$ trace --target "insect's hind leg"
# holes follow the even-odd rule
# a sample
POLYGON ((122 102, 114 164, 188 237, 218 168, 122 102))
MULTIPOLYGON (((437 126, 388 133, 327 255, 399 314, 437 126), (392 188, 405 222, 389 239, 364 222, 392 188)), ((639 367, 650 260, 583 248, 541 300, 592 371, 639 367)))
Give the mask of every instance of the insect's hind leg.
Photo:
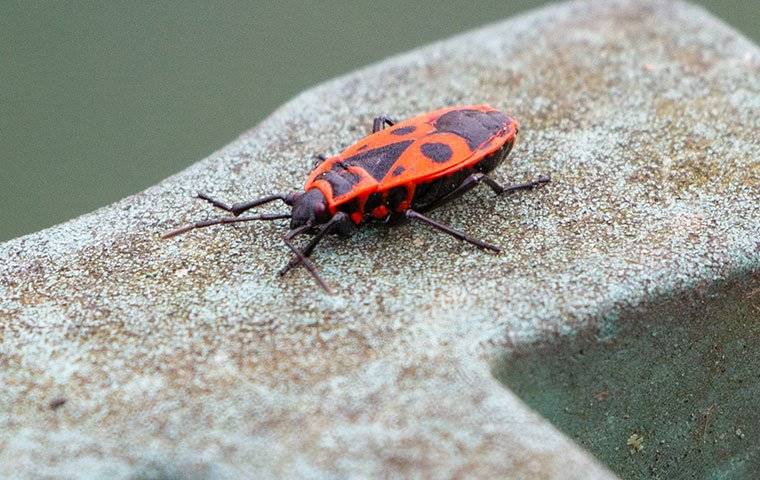
POLYGON ((373 119, 372 133, 378 132, 382 130, 387 126, 393 126, 396 122, 396 121, 386 116, 380 116, 373 119))
POLYGON ((427 212, 439 207, 455 199, 460 197, 474 188, 485 178, 487 178, 484 173, 474 173, 466 178, 459 186, 447 194, 431 203, 417 209, 422 212, 427 212))
POLYGON ((551 181, 549 176, 541 175, 535 180, 516 184, 512 184, 505 187, 499 184, 488 176, 486 176, 481 180, 485 183, 498 195, 507 194, 521 190, 530 190, 551 181))
POLYGON ((215 199, 203 193, 198 193, 196 197, 205 201, 217 208, 224 210, 237 216, 246 211, 251 209, 274 201, 281 200, 287 205, 292 205, 295 198, 295 194, 274 194, 250 201, 237 203, 230 205, 215 199))
POLYGON ((466 178, 459 186, 443 197, 419 209, 421 212, 427 212, 439 207, 455 199, 460 197, 474 188, 482 182, 492 189, 495 194, 499 195, 511 193, 515 191, 522 190, 532 189, 550 181, 549 176, 540 176, 537 180, 505 186, 501 185, 483 173, 474 173, 466 178))
POLYGON ((448 234, 460 240, 467 242, 480 248, 500 252, 500 248, 496 246, 474 238, 464 233, 429 218, 413 210, 410 209, 405 212, 406 217, 409 218, 418 220, 440 231, 448 234))

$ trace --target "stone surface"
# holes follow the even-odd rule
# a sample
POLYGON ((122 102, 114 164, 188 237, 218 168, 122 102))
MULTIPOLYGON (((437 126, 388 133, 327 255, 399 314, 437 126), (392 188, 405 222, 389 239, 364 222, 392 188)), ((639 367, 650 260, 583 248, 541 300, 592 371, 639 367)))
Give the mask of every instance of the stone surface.
POLYGON ((0 245, 0 476, 7 478, 152 478, 395 477, 613 478, 612 474, 529 409, 490 375, 493 359, 515 344, 594 325, 611 311, 760 266, 760 144, 760 51, 753 45, 697 7, 664 1, 587 2, 558 4, 375 65, 303 93, 225 149, 151 189, 73 221, 0 245), (371 227, 349 240, 324 242, 314 259, 338 294, 325 296, 302 270, 280 279, 275 273, 288 257, 279 239, 286 225, 252 224, 202 231, 160 242, 160 232, 184 222, 217 214, 191 197, 199 189, 232 201, 300 187, 316 153, 334 153, 361 136, 377 113, 403 117, 444 105, 487 102, 514 115, 521 123, 521 142, 495 176, 504 182, 550 173, 555 183, 536 192, 496 199, 484 188, 433 216, 505 248, 501 256, 480 252, 417 225, 371 227))

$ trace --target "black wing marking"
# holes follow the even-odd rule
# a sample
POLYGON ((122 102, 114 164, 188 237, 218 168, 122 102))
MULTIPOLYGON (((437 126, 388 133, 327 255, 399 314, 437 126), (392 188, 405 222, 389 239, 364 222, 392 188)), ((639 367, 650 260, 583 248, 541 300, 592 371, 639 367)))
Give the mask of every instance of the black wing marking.
POLYGON ((477 110, 467 109, 449 111, 436 120, 435 125, 436 129, 440 132, 446 132, 455 134, 465 139, 472 150, 474 150, 508 124, 508 117, 501 112, 495 111, 484 112, 477 110))
POLYGON ((431 160, 436 163, 445 163, 453 156, 453 152, 450 146, 443 143, 439 143, 424 143, 421 147, 421 153, 431 160))
POLYGON ((401 136, 405 135, 412 132, 416 130, 416 126, 405 126, 407 127, 402 127, 391 130, 390 132, 392 135, 401 136))
POLYGON ((360 152, 337 163, 333 166, 333 170, 346 168, 349 166, 359 166, 372 176, 375 180, 379 181, 383 179, 393 165, 404 152, 415 140, 406 140, 370 150, 360 152))

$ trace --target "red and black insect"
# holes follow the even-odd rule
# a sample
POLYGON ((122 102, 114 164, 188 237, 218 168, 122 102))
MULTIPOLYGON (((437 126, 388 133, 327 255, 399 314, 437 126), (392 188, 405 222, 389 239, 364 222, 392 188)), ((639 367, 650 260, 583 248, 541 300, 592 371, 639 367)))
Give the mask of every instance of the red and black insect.
POLYGON ((198 197, 235 216, 203 221, 167 232, 163 237, 168 238, 196 228, 256 220, 290 219, 290 229, 282 239, 295 256, 281 271, 280 275, 300 264, 304 265, 325 290, 330 290, 308 258, 323 237, 332 232, 346 237, 354 233, 358 226, 370 220, 390 221, 405 217, 423 222, 440 231, 481 248, 500 252, 498 247, 476 239, 427 217, 423 214, 459 197, 482 182, 489 186, 497 195, 535 187, 548 182, 549 178, 541 175, 537 180, 503 187, 487 176, 505 159, 513 147, 518 131, 518 122, 488 105, 443 108, 398 123, 384 116, 375 118, 371 134, 352 145, 339 154, 329 158, 320 157, 321 161, 310 174, 302 192, 269 195, 252 201, 228 205, 201 193, 198 197), (242 213, 255 207, 278 200, 292 207, 290 213, 237 217, 242 213), (303 250, 299 250, 291 241, 302 233, 314 235, 303 250))

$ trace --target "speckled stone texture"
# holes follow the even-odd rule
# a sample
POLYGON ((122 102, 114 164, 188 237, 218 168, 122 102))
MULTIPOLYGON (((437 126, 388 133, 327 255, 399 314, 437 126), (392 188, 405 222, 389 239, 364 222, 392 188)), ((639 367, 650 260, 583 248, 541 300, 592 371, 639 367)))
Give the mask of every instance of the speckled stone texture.
POLYGON ((305 92, 224 149, 153 188, 79 219, 0 245, 0 478, 167 478, 220 479, 293 477, 310 478, 615 478, 492 378, 492 360, 516 343, 578 330, 623 307, 760 266, 760 51, 705 11, 680 2, 631 1, 561 3, 397 57, 305 92), (314 260, 337 293, 328 297, 302 269, 280 279, 275 273, 289 258, 280 238, 285 222, 207 229, 162 242, 158 236, 169 227, 218 214, 191 196, 201 190, 233 202, 301 186, 316 153, 335 153, 364 134, 376 114, 404 117, 446 105, 488 102, 521 120, 520 143, 494 177, 503 182, 550 174, 555 182, 537 191, 497 199, 486 187, 431 216, 505 248, 500 256, 483 252, 415 224, 370 227, 346 242, 334 238, 323 243, 314 260))

